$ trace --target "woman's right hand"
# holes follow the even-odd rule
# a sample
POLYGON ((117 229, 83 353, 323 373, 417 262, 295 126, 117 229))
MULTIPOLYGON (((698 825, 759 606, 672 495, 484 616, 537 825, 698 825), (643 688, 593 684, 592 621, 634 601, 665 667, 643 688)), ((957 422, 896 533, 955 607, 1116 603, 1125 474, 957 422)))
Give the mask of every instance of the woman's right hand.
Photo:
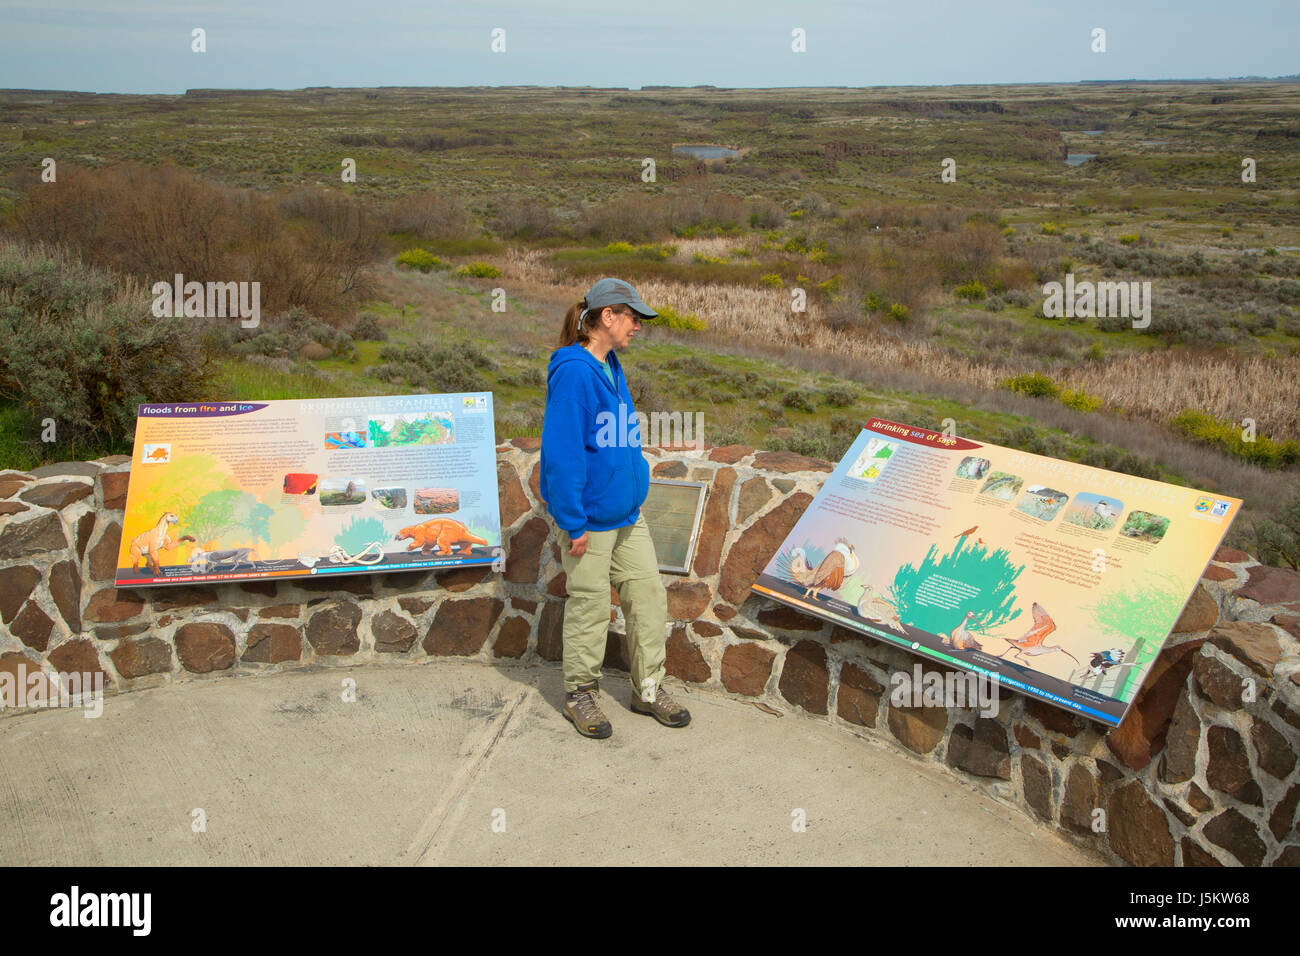
POLYGON ((582 535, 575 539, 571 539, 571 545, 568 554, 574 557, 581 557, 586 551, 588 544, 588 535, 585 531, 582 535))

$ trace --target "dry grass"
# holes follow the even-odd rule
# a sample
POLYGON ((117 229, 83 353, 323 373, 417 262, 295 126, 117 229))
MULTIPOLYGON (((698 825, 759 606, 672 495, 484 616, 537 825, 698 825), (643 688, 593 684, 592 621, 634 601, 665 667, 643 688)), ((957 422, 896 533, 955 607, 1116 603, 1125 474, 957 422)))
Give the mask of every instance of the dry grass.
MULTIPOLYGON (((1169 352, 1119 355, 1105 362, 1060 369, 1054 376, 1063 383, 1101 397, 1109 408, 1132 414, 1163 425, 1185 408, 1199 409, 1227 421, 1254 418, 1260 432, 1279 439, 1300 437, 1300 356, 1266 359, 1259 357, 1227 358, 1169 352)), ((905 337, 886 325, 873 327, 878 334, 832 330, 825 322, 825 310, 812 301, 803 315, 789 312, 789 290, 759 290, 727 285, 699 286, 646 280, 638 287, 643 298, 702 316, 712 332, 726 339, 784 343, 836 355, 868 359, 873 365, 908 371, 929 378, 993 389, 1007 373, 1004 367, 970 359, 941 344, 921 338, 905 337)))
POLYGON ((994 388, 999 374, 993 367, 976 364, 966 358, 925 342, 882 336, 869 339, 850 332, 836 332, 825 324, 824 310, 811 301, 806 313, 791 313, 789 290, 753 289, 728 285, 691 285, 647 280, 637 287, 643 298, 650 303, 668 303, 682 313, 695 312, 705 320, 710 330, 727 339, 785 343, 832 354, 865 358, 875 363, 994 388))
POLYGON ((1274 358, 1189 356, 1166 352, 1124 355, 1096 365, 1069 370, 1063 380, 1101 398, 1109 405, 1155 421, 1167 421, 1185 409, 1197 409, 1222 420, 1238 422, 1247 417, 1255 420, 1259 432, 1274 438, 1294 438, 1300 436, 1300 356, 1274 358))

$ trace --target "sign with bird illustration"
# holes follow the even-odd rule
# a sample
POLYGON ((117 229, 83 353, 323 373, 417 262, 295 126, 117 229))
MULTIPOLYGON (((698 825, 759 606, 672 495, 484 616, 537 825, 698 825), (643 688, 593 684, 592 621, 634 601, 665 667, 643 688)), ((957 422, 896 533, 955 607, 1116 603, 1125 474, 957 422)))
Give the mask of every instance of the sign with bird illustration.
POLYGON ((755 581, 755 593, 943 663, 996 679, 1002 686, 1118 727, 1241 504, 1239 499, 1059 460, 883 419, 871 419, 755 581))

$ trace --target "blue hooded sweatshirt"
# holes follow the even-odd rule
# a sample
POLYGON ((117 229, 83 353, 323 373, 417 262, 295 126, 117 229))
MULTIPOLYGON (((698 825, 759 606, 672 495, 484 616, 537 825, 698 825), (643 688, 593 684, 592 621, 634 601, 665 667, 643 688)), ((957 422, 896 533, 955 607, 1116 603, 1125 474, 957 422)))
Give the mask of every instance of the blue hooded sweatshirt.
POLYGON ((587 531, 606 531, 635 524, 648 491, 649 468, 642 452, 636 414, 619 361, 612 349, 606 357, 614 375, 612 385, 597 359, 577 342, 557 350, 550 356, 541 449, 539 491, 557 525, 575 539, 587 531))

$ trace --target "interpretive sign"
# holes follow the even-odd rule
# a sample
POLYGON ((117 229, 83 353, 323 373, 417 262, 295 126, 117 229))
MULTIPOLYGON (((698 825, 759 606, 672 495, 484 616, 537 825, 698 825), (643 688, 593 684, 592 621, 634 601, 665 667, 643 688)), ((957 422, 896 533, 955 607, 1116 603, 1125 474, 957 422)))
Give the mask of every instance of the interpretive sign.
POLYGON ((492 394, 455 394, 140 405, 116 578, 118 587, 312 576, 490 564, 501 554, 492 394))
POLYGON ((752 587, 758 593, 946 664, 997 679, 999 684, 1113 726, 1119 724, 1241 504, 1240 500, 950 436, 894 422, 871 419, 752 587))
POLYGON ((651 479, 647 498, 641 509, 654 543, 660 571, 667 573, 687 574, 694 556, 705 499, 706 484, 700 482, 651 479))

